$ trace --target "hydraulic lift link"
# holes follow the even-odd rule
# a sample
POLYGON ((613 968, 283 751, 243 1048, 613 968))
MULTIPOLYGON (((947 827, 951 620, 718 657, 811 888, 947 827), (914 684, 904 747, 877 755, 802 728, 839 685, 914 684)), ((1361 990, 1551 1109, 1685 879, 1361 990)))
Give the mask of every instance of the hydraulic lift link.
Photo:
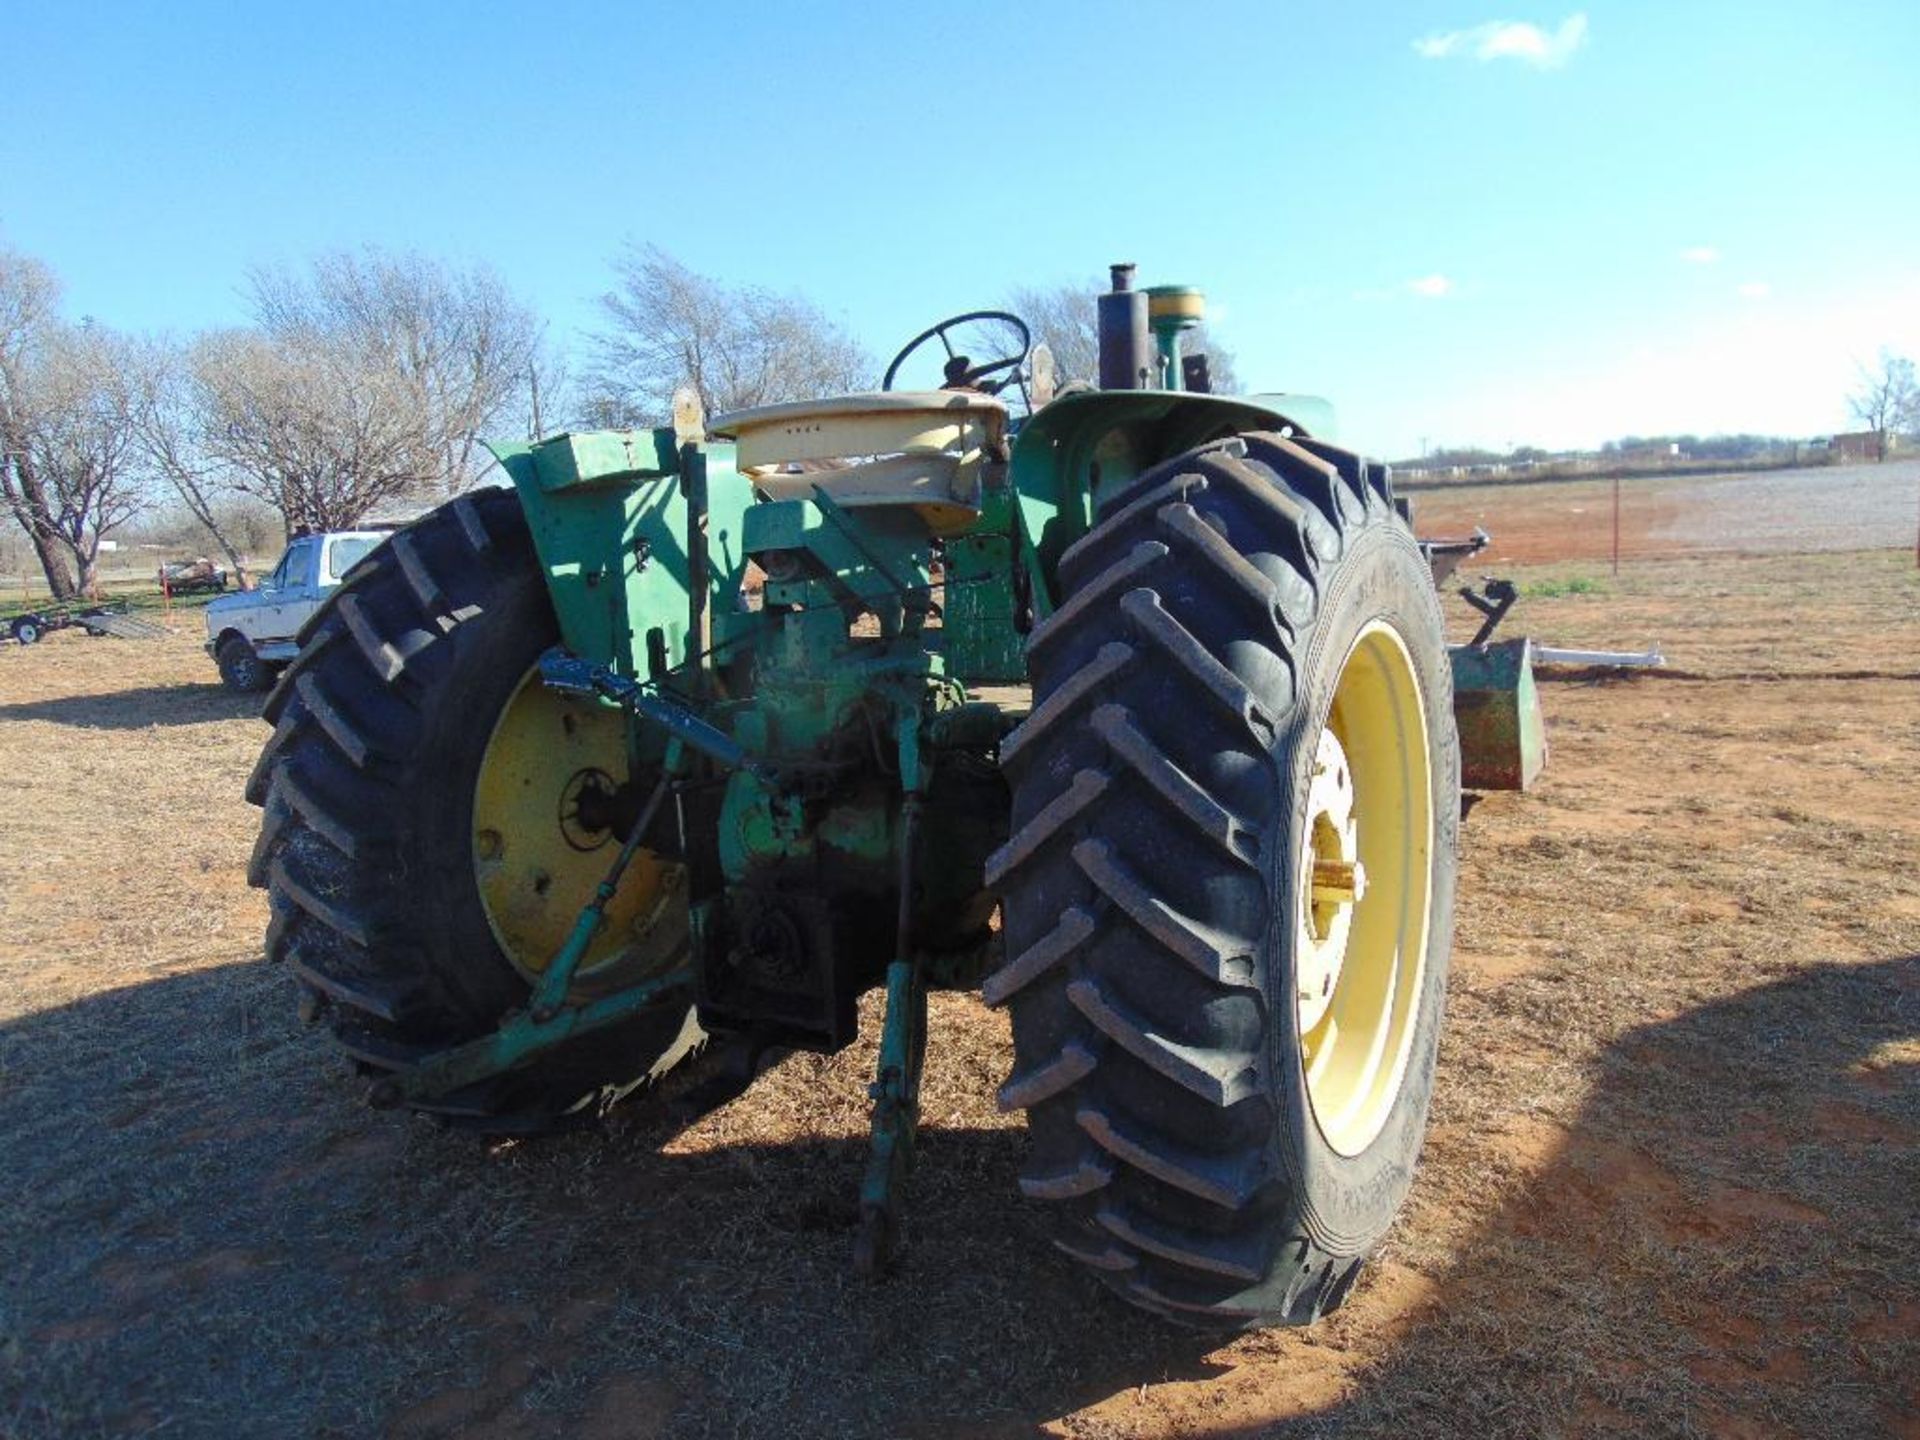
POLYGON ((369 1104, 385 1109, 407 1101, 431 1100, 526 1064, 569 1038, 622 1021, 670 990, 692 984, 691 971, 684 967, 580 1006, 568 1006, 565 999, 573 977, 604 920, 604 914, 657 812, 674 785, 669 770, 656 785, 608 871, 578 915, 566 941, 545 967, 526 1007, 509 1015, 496 1031, 438 1053, 407 1070, 379 1081, 368 1094, 369 1104))
POLYGON ((919 1113, 919 1096, 927 1036, 927 989, 921 961, 913 946, 912 917, 915 859, 926 780, 919 756, 918 715, 902 710, 898 739, 903 799, 895 955, 886 972, 886 1007, 876 1079, 868 1091, 873 1101, 872 1148, 860 1195, 860 1222, 854 1248, 855 1269, 874 1280, 883 1276, 894 1252, 902 1192, 913 1165, 919 1113))
POLYGON ((376 1109, 441 1098, 464 1087, 523 1066, 567 1040, 624 1021, 674 990, 693 988, 694 974, 686 965, 578 1006, 566 1003, 571 982, 604 920, 605 910, 669 794, 678 794, 673 778, 682 747, 698 751, 724 767, 744 769, 769 784, 778 778, 774 768, 751 756, 730 737, 689 710, 602 665, 589 663, 556 648, 540 657, 542 682, 560 693, 580 696, 603 695, 668 731, 669 761, 608 871, 578 915, 568 937, 543 970, 527 1005, 507 1016, 495 1031, 435 1054, 416 1065, 378 1081, 367 1095, 376 1109))

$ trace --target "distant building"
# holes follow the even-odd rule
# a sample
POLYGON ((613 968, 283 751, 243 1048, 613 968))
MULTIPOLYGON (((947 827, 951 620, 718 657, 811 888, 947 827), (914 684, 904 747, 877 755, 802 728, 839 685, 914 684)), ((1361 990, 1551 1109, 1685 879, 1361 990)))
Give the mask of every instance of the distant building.
POLYGON ((1897 436, 1876 431, 1864 431, 1833 435, 1829 443, 1829 452, 1833 463, 1844 464, 1877 462, 1886 459, 1897 447, 1897 436))

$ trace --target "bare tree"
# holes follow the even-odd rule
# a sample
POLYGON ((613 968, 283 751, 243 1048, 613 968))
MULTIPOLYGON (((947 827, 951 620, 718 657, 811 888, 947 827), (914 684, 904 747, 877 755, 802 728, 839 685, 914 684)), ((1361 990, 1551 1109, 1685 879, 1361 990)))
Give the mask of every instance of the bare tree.
POLYGON ((853 338, 808 300, 755 287, 730 287, 694 272, 656 246, 631 247, 614 261, 619 286, 600 298, 607 325, 592 338, 593 360, 581 403, 589 423, 623 425, 665 422, 675 388, 692 384, 709 414, 854 389, 872 382, 873 363, 853 338))
MULTIPOLYGON (((1005 307, 1026 320, 1033 332, 1034 342, 1047 344, 1053 353, 1056 374, 1062 384, 1075 381, 1093 384, 1098 380, 1098 344, 1097 297, 1107 286, 1097 280, 1083 287, 1068 283, 1042 287, 1018 287, 1009 294, 1005 307)), ((1239 389, 1233 354, 1208 334, 1204 325, 1185 333, 1181 345, 1185 354, 1207 354, 1211 386, 1216 393, 1233 394, 1239 389)))
POLYGON ((77 327, 55 327, 45 339, 22 388, 28 420, 24 436, 26 454, 50 508, 56 539, 72 559, 82 592, 95 589, 101 542, 144 509, 149 499, 136 443, 131 379, 133 346, 127 339, 91 322, 77 327))
POLYGON ((55 599, 68 599, 95 586, 101 541, 133 517, 146 502, 132 431, 129 383, 130 342, 97 324, 67 325, 58 316, 59 284, 47 266, 17 252, 0 250, 0 496, 31 541, 55 599))
POLYGON ((290 530, 351 528, 382 504, 413 493, 434 479, 445 456, 434 443, 440 438, 420 425, 410 381, 395 369, 365 364, 363 358, 318 336, 275 339, 255 332, 239 331, 203 336, 193 349, 192 364, 197 452, 227 477, 232 488, 272 505, 290 530))
POLYGON ((1877 369, 1871 371, 1859 366, 1859 387, 1849 398, 1849 407, 1855 417, 1878 436, 1882 459, 1886 453, 1887 435, 1893 431, 1920 426, 1920 386, 1912 360, 1883 347, 1879 355, 1877 369))
POLYGON ((136 436, 149 469, 171 489, 198 527, 210 536, 225 556, 242 588, 252 584, 246 554, 261 547, 234 525, 233 487, 227 469, 215 456, 216 446, 208 443, 203 427, 220 423, 218 411, 197 388, 193 351, 167 340, 152 340, 141 349, 133 366, 133 416, 136 436))
POLYGON ((221 496, 236 491, 279 510, 288 529, 349 527, 387 503, 456 493, 485 471, 478 438, 489 430, 516 435, 533 433, 533 388, 552 365, 538 320, 489 271, 462 271, 420 256, 369 251, 322 255, 303 270, 259 269, 250 276, 254 329, 202 336, 183 357, 158 366, 142 430, 147 449, 187 506, 239 565, 237 538, 223 531, 221 496))
POLYGON ((59 282, 51 270, 40 261, 16 251, 0 247, 0 499, 28 537, 54 599, 69 599, 78 593, 77 582, 60 540, 53 502, 36 467, 29 439, 32 429, 30 377, 51 331, 58 326, 59 282))
POLYGON ((268 338, 287 352, 331 351, 334 364, 381 376, 380 392, 389 404, 404 406, 419 449, 432 460, 429 473, 421 475, 450 493, 466 487, 485 466, 477 461, 479 437, 491 429, 518 435, 531 433, 532 395, 538 373, 553 363, 544 353, 541 322, 485 268, 463 271, 424 256, 371 250, 322 254, 302 273, 281 269, 257 269, 249 276, 255 323, 268 338))
POLYGON ((1056 376, 1061 383, 1077 382, 1098 383, 1098 334, 1096 296, 1104 287, 1097 284, 1085 287, 1063 284, 1046 287, 1022 286, 1008 293, 1006 308, 1022 317, 1031 328, 1035 344, 1044 343, 1052 351, 1056 376))

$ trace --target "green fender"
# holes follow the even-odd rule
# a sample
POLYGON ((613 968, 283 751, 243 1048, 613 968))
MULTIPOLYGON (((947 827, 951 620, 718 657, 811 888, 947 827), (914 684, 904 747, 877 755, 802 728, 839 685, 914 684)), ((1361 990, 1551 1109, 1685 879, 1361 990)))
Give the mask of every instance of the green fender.
POLYGON ((1300 434, 1332 439, 1334 422, 1331 404, 1317 397, 1302 395, 1217 396, 1171 391, 1090 391, 1062 396, 1035 414, 1019 431, 1012 454, 1011 472, 1036 613, 1043 618, 1058 602, 1057 568, 1061 554, 1087 530, 1103 493, 1113 492, 1156 464, 1206 442, 1250 430, 1291 429, 1300 434))
POLYGON ((745 513, 755 504, 751 483, 734 468, 733 446, 679 447, 673 429, 564 433, 530 444, 488 445, 518 492, 548 584, 565 646, 575 654, 643 681, 689 660, 688 478, 704 467, 708 500, 709 610, 718 620, 731 614, 746 562, 742 541, 745 513))

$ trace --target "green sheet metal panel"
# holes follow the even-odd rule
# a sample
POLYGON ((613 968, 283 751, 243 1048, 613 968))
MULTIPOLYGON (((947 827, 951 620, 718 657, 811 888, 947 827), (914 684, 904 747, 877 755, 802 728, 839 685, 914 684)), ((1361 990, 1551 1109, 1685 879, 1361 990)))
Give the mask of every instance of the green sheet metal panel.
POLYGON ((1238 398, 1169 391, 1092 391, 1064 396, 1039 411, 1017 434, 1011 468, 1037 616, 1042 619, 1056 603, 1055 572, 1061 553, 1087 530, 1100 498, 1158 463, 1204 443, 1236 433, 1292 427, 1296 432, 1331 439, 1334 415, 1330 403, 1313 396, 1266 395, 1238 398))
MULTIPOLYGON (((689 618, 688 505, 682 482, 682 459, 672 429, 566 433, 530 444, 489 446, 518 491, 549 586, 565 646, 581 658, 609 663, 622 674, 646 679, 649 634, 656 631, 669 668, 686 662, 689 618)), ((744 570, 743 518, 755 502, 750 483, 734 469, 731 445, 710 445, 698 452, 708 471, 711 612, 730 611, 744 570)))

